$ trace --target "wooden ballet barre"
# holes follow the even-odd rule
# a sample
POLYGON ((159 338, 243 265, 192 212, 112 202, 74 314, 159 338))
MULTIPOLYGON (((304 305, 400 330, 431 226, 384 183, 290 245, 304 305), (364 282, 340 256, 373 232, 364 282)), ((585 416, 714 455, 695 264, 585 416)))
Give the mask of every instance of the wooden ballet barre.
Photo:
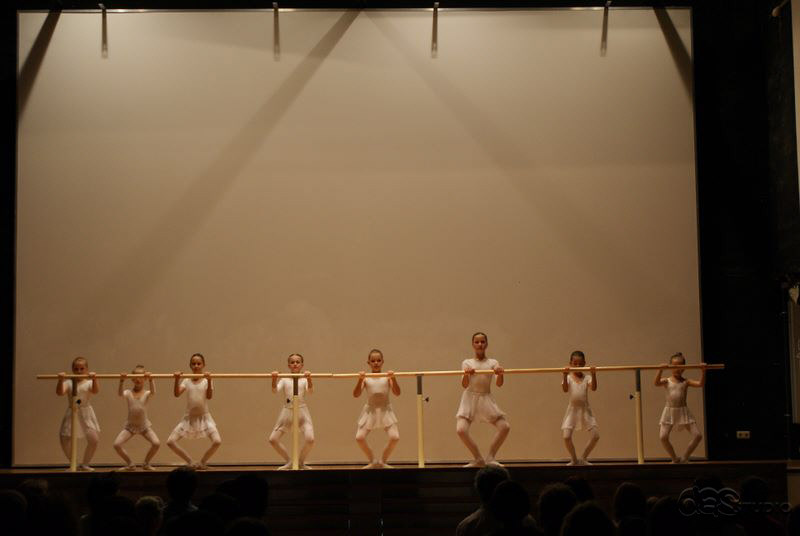
MULTIPOLYGON (((657 365, 647 365, 635 366, 631 365, 609 366, 598 366, 593 369, 598 372, 607 371, 628 371, 643 370, 696 369, 721 370, 725 368, 725 364, 711 364, 703 365, 695 364, 693 365, 665 366, 657 365)), ((393 372, 394 377, 419 376, 433 376, 460 375, 464 374, 464 370, 440 370, 438 371, 415 371, 393 372)), ((548 368, 520 368, 504 369, 503 374, 549 373, 562 373, 565 367, 550 367, 548 368)), ((359 378, 361 373, 334 373, 329 377, 338 378, 359 378)), ((591 372, 592 367, 568 367, 570 371, 576 371, 591 372)), ((385 377, 389 374, 385 372, 376 373, 366 372, 365 377, 385 377)), ((495 374, 494 370, 490 369, 474 370, 474 374, 495 374)))
MULTIPOLYGON (((213 379, 256 379, 261 378, 268 379, 272 378, 272 373, 210 373, 209 376, 213 379)), ((93 376, 98 379, 118 379, 123 377, 123 374, 99 373, 93 376)), ((175 374, 153 373, 148 376, 153 379, 171 379, 175 377, 175 374)), ((280 373, 276 377, 283 378, 304 378, 306 374, 280 373)), ((87 374, 81 375, 69 374, 65 374, 63 379, 88 379, 91 377, 87 374)), ((36 376, 36 379, 44 379, 46 380, 59 379, 59 374, 42 374, 36 376)), ((205 374, 182 373, 179 378, 204 378, 205 374)), ((312 373, 311 378, 317 378, 334 377, 333 373, 312 373)), ((139 373, 124 374, 126 379, 135 378, 146 378, 145 374, 139 373)))
MULTIPOLYGON (((689 364, 676 366, 644 365, 597 366, 593 369, 598 372, 648 370, 693 369, 722 370, 726 368, 724 364, 689 364)), ((462 375, 464 370, 434 370, 432 371, 404 371, 392 373, 396 377, 429 376, 462 375)), ((263 378, 268 379, 272 377, 272 373, 209 373, 211 379, 254 379, 263 378)), ((565 367, 547 367, 545 368, 518 368, 504 369, 504 374, 553 373, 562 373, 565 367)), ((311 378, 360 378, 360 373, 311 373, 311 378)), ((123 374, 99 373, 93 376, 98 379, 120 379, 123 374)), ((148 376, 153 379, 173 379, 175 374, 153 373, 148 376)), ((306 374, 278 373, 277 378, 304 378, 306 374)), ((59 374, 40 374, 35 378, 47 380, 59 379, 59 374)), ((64 374, 64 379, 90 379, 89 375, 64 374)), ((180 378, 204 378, 206 374, 181 373, 180 378)), ((569 371, 576 371, 591 372, 592 367, 569 367, 569 371)), ((378 373, 366 372, 365 377, 385 377, 389 374, 385 372, 378 373)), ((137 373, 124 374, 125 378, 144 378, 145 374, 137 373)), ((474 374, 494 374, 494 370, 475 370, 474 374)))

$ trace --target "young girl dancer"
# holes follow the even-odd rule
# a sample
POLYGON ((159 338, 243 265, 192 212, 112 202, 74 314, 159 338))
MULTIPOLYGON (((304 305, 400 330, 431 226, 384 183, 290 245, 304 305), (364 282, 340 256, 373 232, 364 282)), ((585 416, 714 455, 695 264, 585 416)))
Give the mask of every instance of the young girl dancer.
POLYGON ((457 434, 474 458, 464 467, 478 467, 488 464, 501 465, 496 460, 497 452, 505 440, 510 430, 510 426, 505 417, 505 413, 500 410, 490 392, 491 386, 491 375, 485 374, 474 374, 478 370, 493 370, 496 377, 496 386, 501 387, 504 382, 503 369, 496 360, 486 356, 486 349, 488 345, 488 336, 480 331, 472 335, 472 344, 475 354, 474 358, 465 359, 462 363, 463 374, 462 381, 463 392, 457 414, 457 434), (478 447, 469 435, 469 427, 475 419, 492 424, 498 429, 485 459, 481 454, 478 447))
POLYGON ((563 369, 562 391, 569 394, 569 404, 562 425, 563 438, 571 460, 567 465, 589 465, 587 458, 599 439, 599 434, 596 421, 588 402, 588 388, 596 392, 597 382, 595 368, 591 367, 591 377, 587 378, 581 371, 571 371, 572 367, 580 368, 585 367, 585 354, 580 351, 574 351, 570 357, 570 366, 563 369), (591 437, 584 450, 582 457, 578 460, 572 439, 573 431, 585 429, 590 432, 591 437))
MULTIPOLYGON (((659 369, 655 381, 655 386, 664 386, 666 390, 666 404, 660 420, 660 439, 665 449, 674 463, 688 463, 691 454, 701 441, 702 437, 695 420, 686 403, 688 387, 703 387, 705 383, 706 369, 701 369, 701 377, 699 381, 685 379, 682 375, 684 368, 672 369, 671 377, 662 379, 663 369, 659 369), (670 433, 675 425, 679 430, 683 428, 690 432, 692 438, 682 458, 678 458, 669 439, 670 433)), ((679 352, 671 356, 670 365, 663 364, 664 367, 671 366, 685 365, 686 361, 683 354, 679 352)))
MULTIPOLYGON (((293 378, 278 378, 278 371, 272 371, 272 392, 281 394, 284 403, 276 423, 269 437, 269 442, 286 463, 277 470, 284 470, 291 469, 292 465, 289 454, 280 441, 283 434, 291 430, 292 420, 293 378)), ((306 371, 303 378, 298 379, 299 414, 298 423, 299 428, 303 435, 304 441, 303 446, 299 454, 299 463, 300 469, 311 469, 304 463, 314 444, 314 434, 313 423, 305 401, 305 395, 313 393, 313 385, 310 371, 306 371)), ((294 353, 287 358, 289 370, 293 374, 300 374, 304 366, 304 359, 302 355, 294 353)))
POLYGON ((204 372, 205 364, 204 355, 195 352, 190 359, 190 367, 193 374, 203 374, 204 378, 181 379, 182 372, 174 372, 174 396, 178 397, 187 391, 187 404, 186 411, 182 419, 176 426, 167 440, 167 445, 179 456, 185 461, 187 466, 203 470, 207 469, 207 462, 221 444, 221 438, 214 420, 208 410, 207 401, 213 397, 213 388, 211 376, 208 372, 204 372), (177 442, 184 437, 195 438, 209 437, 212 442, 199 463, 194 462, 186 451, 181 448, 177 442))
POLYGON ((58 396, 68 395, 69 403, 60 427, 60 443, 63 451, 68 460, 70 460, 72 427, 72 394, 73 382, 77 382, 76 391, 78 429, 74 431, 77 438, 85 437, 87 441, 82 463, 77 467, 83 471, 94 471, 89 465, 96 450, 99 439, 100 427, 93 409, 89 401, 91 395, 99 393, 99 385, 94 372, 88 372, 88 361, 83 357, 76 357, 72 362, 71 369, 73 375, 88 375, 89 379, 65 379, 65 373, 59 373, 56 391, 58 396))
POLYGON ((131 372, 140 376, 132 378, 133 390, 124 389, 124 383, 127 377, 126 373, 121 375, 118 388, 118 395, 126 400, 128 409, 128 415, 126 423, 114 442, 114 448, 126 464, 124 470, 134 470, 135 466, 123 446, 133 435, 141 434, 151 445, 146 455, 142 469, 147 470, 152 470, 150 462, 160 446, 159 440, 152 428, 147 416, 146 405, 150 398, 155 395, 155 386, 152 378, 142 365, 137 365, 131 372), (143 388, 145 379, 148 383, 149 390, 143 388))
MULTIPOLYGON (((359 446, 366 455, 369 462, 364 469, 381 468, 392 468, 387 463, 389 457, 399 440, 398 422, 389 400, 390 390, 395 396, 399 396, 401 391, 392 371, 388 371, 388 377, 366 377, 365 371, 360 371, 358 380, 352 395, 357 398, 366 388, 367 396, 367 401, 358 420, 358 428, 356 434, 356 440, 359 446), (389 440, 383 452, 380 460, 376 460, 372 451, 366 441, 366 437, 373 428, 383 428, 387 433, 389 440)), ((376 348, 369 353, 367 362, 371 369, 371 373, 380 373, 384 360, 382 352, 376 348)))

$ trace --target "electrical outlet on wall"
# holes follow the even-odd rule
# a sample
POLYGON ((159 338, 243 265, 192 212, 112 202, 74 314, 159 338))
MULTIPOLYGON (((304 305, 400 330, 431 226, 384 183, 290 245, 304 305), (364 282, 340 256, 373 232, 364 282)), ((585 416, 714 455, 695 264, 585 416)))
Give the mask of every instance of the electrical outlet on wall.
POLYGON ((748 430, 737 430, 736 435, 737 439, 750 439, 750 431, 748 430))

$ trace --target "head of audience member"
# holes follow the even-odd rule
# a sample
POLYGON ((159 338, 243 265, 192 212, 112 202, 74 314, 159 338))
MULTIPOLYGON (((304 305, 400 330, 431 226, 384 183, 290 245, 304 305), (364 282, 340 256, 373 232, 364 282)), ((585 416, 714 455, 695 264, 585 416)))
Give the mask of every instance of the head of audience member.
POLYGON ((646 521, 643 517, 628 516, 623 518, 618 522, 617 531, 617 536, 646 536, 647 532, 647 526, 646 521))
POLYGON ((136 517, 145 536, 151 536, 156 535, 159 531, 163 522, 163 517, 164 503, 160 496, 143 496, 136 501, 135 506, 136 517))
POLYGON ((262 477, 254 473, 243 473, 238 476, 232 481, 232 485, 228 488, 229 494, 238 501, 241 511, 240 515, 244 517, 261 518, 266 514, 268 504, 269 492, 269 486, 267 481, 262 477))
POLYGON ((14 490, 4 489, 0 491, 0 519, 5 533, 12 536, 22 535, 26 517, 27 509, 27 501, 22 493, 14 490))
POLYGON ((49 485, 47 481, 43 479, 26 479, 18 485, 18 490, 25 498, 29 509, 33 507, 37 502, 47 496, 49 492, 49 485))
POLYGON ((617 536, 645 536, 647 533, 647 521, 640 517, 627 516, 621 519, 617 528, 617 536))
POLYGON ((49 492, 37 500, 34 508, 29 510, 26 522, 25 534, 40 535, 78 536, 79 532, 78 518, 66 497, 59 493, 49 492))
POLYGON ((90 480, 86 490, 86 495, 87 501, 90 511, 94 514, 102 511, 105 502, 110 498, 115 496, 118 492, 120 483, 118 475, 112 471, 105 473, 95 473, 90 480))
POLYGON ((560 534, 562 524, 564 518, 578 502, 575 494, 571 488, 565 484, 559 483, 555 483, 547 486, 543 489, 539 497, 538 503, 539 519, 541 526, 546 536, 554 536, 560 534))
POLYGON ((139 536, 134 502, 130 498, 119 495, 112 496, 98 499, 88 520, 89 524, 87 528, 95 535, 107 534, 117 536, 139 536))
POLYGON ((691 528, 687 517, 680 512, 678 501, 673 497, 666 496, 657 500, 648 514, 647 521, 647 532, 648 536, 673 536, 677 534, 687 534, 691 532, 691 528))
POLYGON ((521 527, 524 519, 530 512, 530 499, 528 493, 521 484, 510 480, 506 480, 497 484, 488 505, 491 513, 505 528, 510 528, 521 527))
POLYGON ((225 534, 227 536, 269 536, 270 533, 265 523, 259 519, 248 517, 243 517, 230 524, 225 534))
POLYGON ((649 515, 653 508, 660 498, 661 497, 655 496, 649 496, 646 500, 646 515, 649 515))
POLYGON ((495 465, 487 465, 478 470, 474 478, 474 487, 483 506, 488 506, 496 487, 501 483, 510 480, 510 474, 506 468, 495 465))
POLYGON ((613 523, 603 510, 593 501, 587 501, 577 505, 568 513, 563 522, 561 536, 584 536, 590 534, 593 536, 614 536, 615 532, 615 528, 613 523))
POLYGON ((631 517, 645 518, 647 509, 645 496, 640 486, 630 482, 624 482, 617 487, 613 499, 614 521, 618 523, 624 518, 631 517))
POLYGON ((190 503, 197 486, 197 476, 195 471, 188 467, 179 467, 170 472, 166 480, 167 491, 171 502, 178 504, 186 504, 190 503))
POLYGON ((199 510, 190 512, 187 512, 174 517, 166 521, 165 530, 165 536, 218 536, 224 532, 224 528, 222 522, 216 515, 199 510))
POLYGON ((236 499, 226 494, 217 491, 208 495, 200 502, 199 507, 200 510, 216 515, 222 522, 225 527, 232 521, 241 516, 241 511, 239 503, 236 499))
POLYGON ((591 500, 594 500, 594 493, 588 481, 582 477, 576 476, 570 476, 563 482, 569 487, 570 487, 575 495, 578 502, 583 502, 591 500))

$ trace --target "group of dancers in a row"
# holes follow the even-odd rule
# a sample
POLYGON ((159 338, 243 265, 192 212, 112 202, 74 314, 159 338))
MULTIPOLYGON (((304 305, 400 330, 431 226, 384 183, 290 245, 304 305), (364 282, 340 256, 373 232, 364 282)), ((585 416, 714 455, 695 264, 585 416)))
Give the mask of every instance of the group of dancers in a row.
MULTIPOLYGON (((465 467, 476 467, 497 463, 497 453, 510 431, 508 420, 491 394, 492 378, 499 388, 504 384, 504 370, 496 359, 487 357, 488 336, 479 331, 472 336, 473 357, 463 361, 461 384, 464 389, 456 416, 456 432, 473 458, 465 467), (476 420, 494 425, 496 431, 485 457, 470 435, 469 428, 476 420), (475 374, 482 370, 492 370, 493 374, 475 374)), ((202 377, 182 378, 182 372, 174 372, 173 395, 179 397, 186 393, 186 413, 168 436, 167 444, 188 466, 206 470, 208 461, 221 444, 221 437, 207 404, 213 396, 212 376, 205 369, 204 355, 195 352, 190 359, 191 373, 202 377), (198 463, 178 444, 181 438, 210 438, 211 444, 198 463)), ((398 397, 402 391, 391 369, 386 376, 372 377, 361 371, 353 392, 354 398, 366 391, 366 402, 357 421, 356 441, 368 460, 367 468, 390 468, 388 460, 399 439, 398 421, 390 402, 390 392, 398 397), (376 457, 365 440, 372 429, 384 429, 389 439, 380 457, 376 457)), ((570 457, 569 465, 584 465, 599 439, 598 426, 588 400, 588 390, 596 391, 598 386, 595 368, 591 366, 589 375, 574 369, 587 367, 584 352, 574 350, 570 357, 570 365, 563 369, 562 390, 569 395, 569 402, 561 427, 565 445, 570 457), (574 430, 587 430, 590 436, 581 456, 577 457, 572 438, 574 430)), ((700 380, 689 380, 683 377, 681 368, 672 368, 670 377, 662 378, 663 368, 657 374, 654 385, 666 388, 666 404, 660 419, 660 440, 674 463, 686 463, 702 437, 696 422, 686 403, 688 387, 704 387, 706 368, 702 367, 700 380), (683 457, 677 456, 669 439, 672 428, 687 429, 692 436, 683 457)), ((126 471, 137 468, 123 446, 134 435, 141 435, 151 444, 141 469, 152 470, 151 461, 161 444, 147 417, 146 404, 156 391, 153 379, 143 366, 137 365, 132 371, 132 389, 125 389, 126 373, 119 377, 118 395, 126 400, 128 411, 127 420, 114 442, 114 448, 124 461, 126 471)), ((77 381, 76 392, 78 430, 74 431, 77 437, 86 437, 87 443, 79 470, 91 471, 90 463, 99 441, 100 426, 89 400, 99 389, 98 381, 84 357, 76 357, 72 363, 72 374, 89 376, 77 381)), ((311 373, 303 370, 305 361, 300 353, 288 356, 288 368, 292 374, 305 374, 298 381, 299 415, 298 424, 304 440, 299 455, 299 468, 308 469, 306 461, 314 443, 313 422, 304 398, 314 390, 311 373)), ((269 438, 270 443, 285 462, 279 469, 291 469, 290 455, 281 442, 282 437, 292 426, 293 379, 278 377, 278 371, 272 371, 272 392, 280 394, 284 403, 269 438)), ((71 438, 71 405, 64 416, 60 431, 61 446, 66 456, 70 458, 71 438)), ((368 354, 367 363, 371 373, 382 373, 385 358, 380 350, 374 349, 368 354)), ((72 394, 73 380, 60 373, 56 390, 60 396, 72 394)), ((664 367, 686 365, 682 353, 675 353, 664 367)))

